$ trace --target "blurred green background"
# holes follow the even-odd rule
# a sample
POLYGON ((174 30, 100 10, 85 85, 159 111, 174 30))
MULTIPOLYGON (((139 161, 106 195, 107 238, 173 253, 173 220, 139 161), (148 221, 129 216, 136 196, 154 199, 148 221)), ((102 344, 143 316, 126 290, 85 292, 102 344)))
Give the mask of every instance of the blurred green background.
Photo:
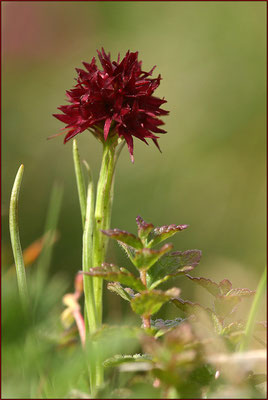
MULTIPOLYGON (((2 38, 3 61, 2 66, 2 240, 3 267, 13 264, 8 228, 8 211, 10 194, 15 175, 20 164, 25 164, 25 172, 21 191, 19 212, 22 247, 26 247, 42 235, 51 188, 55 181, 64 183, 64 196, 59 225, 60 238, 55 247, 51 269, 51 276, 60 271, 64 273, 71 286, 74 275, 81 267, 81 221, 72 158, 72 142, 63 146, 63 136, 47 141, 48 137, 58 132, 64 126, 52 116, 58 106, 65 103, 65 91, 75 84, 75 67, 81 67, 83 61, 89 61, 102 46, 116 58, 119 51, 123 57, 127 50, 138 51, 145 71, 157 64, 155 75, 161 73, 163 79, 156 95, 167 99, 166 109, 170 110, 170 115, 164 118, 168 133, 160 138, 161 155, 152 143, 149 147, 135 140, 135 162, 133 166, 126 148, 122 153, 117 168, 112 226, 136 233, 135 217, 139 214, 146 220, 157 225, 176 223, 191 225, 187 231, 178 234, 173 241, 177 250, 197 248, 203 251, 202 261, 194 275, 218 280, 229 278, 235 286, 255 289, 265 263, 266 253, 266 180, 265 176, 266 130, 266 2, 36 2, 2 2, 3 33, 2 38)), ((101 156, 101 147, 89 133, 84 133, 77 138, 82 158, 88 161, 97 180, 101 156)), ((124 313, 119 297, 106 293, 106 320, 119 321, 124 313)), ((191 284, 182 280, 177 282, 182 289, 182 298, 194 299, 204 295, 203 290, 194 292, 191 284)), ((107 259, 124 266, 127 260, 115 243, 111 243, 107 259)), ((167 306, 160 315, 175 315, 167 306)))

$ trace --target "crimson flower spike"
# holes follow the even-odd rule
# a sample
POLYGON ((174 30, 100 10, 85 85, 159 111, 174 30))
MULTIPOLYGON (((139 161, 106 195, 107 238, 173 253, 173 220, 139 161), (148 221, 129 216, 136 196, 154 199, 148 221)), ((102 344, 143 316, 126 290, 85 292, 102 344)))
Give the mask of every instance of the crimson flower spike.
POLYGON ((138 52, 127 52, 121 63, 118 55, 117 61, 111 61, 111 56, 102 49, 98 56, 103 69, 98 69, 95 58, 89 63, 83 62, 85 69, 76 69, 78 75, 77 82, 74 88, 66 92, 67 98, 70 104, 57 107, 63 114, 52 114, 66 125, 67 133, 64 140, 65 143, 83 131, 90 129, 103 142, 116 135, 126 141, 132 162, 134 161, 133 152, 133 136, 148 144, 146 138, 151 139, 160 150, 158 142, 159 136, 155 135, 167 132, 160 128, 164 123, 159 117, 170 113, 160 107, 167 101, 152 95, 160 84, 161 76, 150 78, 154 69, 148 72, 142 71, 142 63, 138 59, 138 52))

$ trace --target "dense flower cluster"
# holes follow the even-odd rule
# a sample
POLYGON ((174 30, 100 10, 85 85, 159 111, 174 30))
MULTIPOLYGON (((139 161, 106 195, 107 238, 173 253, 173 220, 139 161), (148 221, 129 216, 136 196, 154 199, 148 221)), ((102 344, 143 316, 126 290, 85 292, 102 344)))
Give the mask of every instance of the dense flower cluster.
POLYGON ((93 129, 102 140, 107 140, 107 137, 117 134, 126 141, 133 162, 133 136, 147 143, 146 138, 151 138, 155 144, 159 148, 156 134, 167 132, 159 127, 164 123, 157 117, 168 114, 168 111, 162 109, 161 105, 167 101, 153 96, 155 89, 159 86, 161 78, 160 74, 156 79, 149 78, 155 68, 148 72, 141 71, 142 62, 138 61, 138 52, 127 52, 121 63, 119 55, 117 61, 111 61, 110 53, 106 54, 103 48, 98 54, 103 70, 98 69, 95 58, 89 63, 83 63, 86 70, 76 69, 78 74, 77 83, 74 88, 66 92, 68 100, 71 104, 58 107, 64 114, 53 114, 56 118, 65 123, 68 131, 64 143, 87 129, 93 129))

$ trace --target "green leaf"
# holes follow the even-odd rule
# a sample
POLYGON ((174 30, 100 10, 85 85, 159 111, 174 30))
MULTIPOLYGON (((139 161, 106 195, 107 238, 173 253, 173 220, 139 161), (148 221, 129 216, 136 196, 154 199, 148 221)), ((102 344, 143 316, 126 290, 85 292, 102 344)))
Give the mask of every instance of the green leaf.
POLYGON ((112 292, 116 293, 121 296, 124 300, 131 301, 131 298, 134 297, 134 291, 133 294, 129 291, 132 289, 127 290, 121 286, 121 284, 117 282, 109 282, 107 286, 108 290, 109 290, 112 292))
POLYGON ((206 278, 198 277, 193 277, 187 274, 185 276, 194 282, 203 287, 211 294, 215 297, 219 296, 221 295, 221 291, 219 285, 211 280, 206 278))
POLYGON ((138 216, 137 215, 136 221, 138 228, 138 235, 141 240, 143 240, 147 239, 148 236, 154 227, 155 226, 151 223, 148 223, 144 221, 142 217, 138 216))
POLYGON ((250 384, 251 385, 258 385, 263 383, 267 381, 267 375, 265 374, 250 374, 250 375, 246 381, 246 383, 250 384))
POLYGON ((160 337, 167 333, 185 321, 185 319, 181 318, 176 318, 173 320, 165 320, 161 319, 151 320, 151 327, 153 330, 154 328, 156 332, 154 336, 156 338, 160 337))
POLYGON ((232 283, 227 279, 222 280, 219 284, 220 290, 221 288, 221 293, 224 295, 232 289, 232 283))
POLYGON ((143 246, 141 240, 134 235, 126 231, 117 229, 110 229, 106 230, 101 230, 102 233, 112 238, 118 240, 116 241, 122 242, 136 249, 142 249, 143 246))
POLYGON ((175 299, 172 300, 172 301, 179 309, 185 313, 185 314, 190 315, 200 316, 200 313, 202 313, 207 310, 199 304, 197 303, 193 303, 189 301, 185 301, 181 299, 177 298, 175 299))
POLYGON ((152 289, 159 285, 160 283, 164 282, 169 279, 186 273, 190 271, 195 268, 198 264, 200 260, 202 254, 200 250, 188 250, 183 252, 177 251, 169 254, 165 256, 152 268, 148 271, 147 276, 147 282, 148 286, 152 289))
POLYGON ((156 227, 152 232, 153 237, 149 244, 149 247, 153 247, 158 244, 174 235, 174 234, 187 228, 188 228, 188 225, 177 225, 173 224, 171 225, 167 225, 160 227, 156 227))
POLYGON ((151 361, 152 357, 150 355, 144 354, 136 354, 132 355, 116 355, 104 361, 103 365, 105 366, 103 367, 115 367, 123 363, 137 362, 150 361, 151 361))
POLYGON ((131 300, 131 306, 134 312, 140 315, 145 315, 143 316, 155 314, 161 308, 163 304, 178 296, 181 291, 177 288, 173 288, 165 292, 157 290, 145 291, 141 293, 136 295, 134 299, 131 300))
POLYGON ((220 316, 223 319, 232 314, 235 310, 237 305, 241 300, 239 296, 219 296, 215 299, 214 304, 216 314, 220 316))
POLYGON ((178 317, 172 320, 166 320, 160 319, 152 320, 151 322, 151 326, 158 329, 167 329, 172 328, 178 325, 184 321, 186 321, 183 319, 178 317))
POLYGON ((130 255, 130 259, 137 269, 142 269, 146 271, 154 265, 162 256, 168 252, 173 248, 173 244, 166 244, 159 249, 160 250, 155 250, 147 248, 145 248, 136 251, 134 257, 130 255))
POLYGON ((213 312, 211 310, 210 314, 214 327, 215 331, 217 334, 221 334, 222 332, 223 326, 220 320, 217 315, 213 312))
POLYGON ((255 295, 256 292, 254 291, 252 291, 246 288, 235 288, 237 289, 232 289, 228 292, 226 294, 227 297, 233 296, 244 297, 249 297, 253 295, 255 295))
POLYGON ((239 332, 244 332, 245 327, 245 323, 244 322, 236 321, 238 322, 233 322, 224 327, 222 331, 222 335, 227 336, 234 333, 239 332))
POLYGON ((145 287, 139 278, 137 278, 132 274, 125 269, 120 268, 113 264, 102 263, 102 267, 98 267, 92 268, 87 272, 83 272, 87 275, 95 277, 99 277, 104 279, 110 281, 118 282, 133 289, 137 291, 144 291, 145 287))

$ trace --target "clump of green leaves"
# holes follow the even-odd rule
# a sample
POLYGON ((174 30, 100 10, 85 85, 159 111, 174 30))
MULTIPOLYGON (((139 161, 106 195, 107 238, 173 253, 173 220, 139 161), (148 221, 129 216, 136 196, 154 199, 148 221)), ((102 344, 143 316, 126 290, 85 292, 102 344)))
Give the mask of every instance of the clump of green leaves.
MULTIPOLYGON (((262 397, 257 386, 267 378, 261 374, 255 374, 246 367, 247 363, 244 358, 248 355, 236 352, 245 334, 245 322, 233 318, 238 305, 245 298, 253 296, 255 292, 245 288, 234 288, 229 280, 225 279, 218 283, 204 277, 194 277, 189 274, 199 263, 201 256, 201 250, 174 251, 171 243, 162 245, 162 242, 189 227, 185 225, 169 225, 158 227, 144 221, 141 217, 137 217, 138 235, 117 229, 103 230, 104 234, 117 241, 124 250, 137 271, 136 274, 116 265, 105 263, 98 267, 89 269, 89 275, 103 278, 108 281, 108 289, 117 294, 130 303, 132 310, 142 318, 144 329, 138 335, 144 354, 117 354, 103 363, 108 371, 113 367, 122 374, 123 372, 134 373, 126 385, 116 389, 116 396, 121 397, 134 395, 134 388, 138 378, 147 374, 146 383, 150 383, 156 397, 206 398, 223 393, 230 386, 242 396, 246 393, 250 397, 262 397), (182 276, 207 290, 213 297, 212 307, 208 307, 180 298, 180 289, 176 287, 166 290, 158 289, 161 284, 177 276, 182 276), (172 320, 154 319, 150 318, 167 302, 172 303, 185 315, 172 320), (240 367, 241 362, 245 367, 240 367)), ((254 330, 265 329, 259 322, 254 330)), ((258 360, 259 354, 253 355, 258 360)))
POLYGON ((151 328, 151 316, 159 311, 162 305, 178 297, 180 293, 180 289, 174 287, 165 291, 156 289, 160 284, 172 278, 190 271, 198 264, 201 257, 201 250, 190 250, 183 252, 171 252, 174 246, 170 243, 159 246, 162 242, 188 227, 187 225, 168 225, 160 227, 156 227, 151 223, 147 223, 139 215, 136 219, 138 230, 138 235, 136 236, 131 233, 117 229, 102 230, 102 233, 118 241, 125 251, 127 255, 137 271, 136 276, 126 269, 112 264, 105 263, 98 267, 92 268, 86 274, 92 276, 102 278, 109 281, 108 289, 118 294, 125 300, 129 301, 133 311, 142 317, 144 328, 151 328))

